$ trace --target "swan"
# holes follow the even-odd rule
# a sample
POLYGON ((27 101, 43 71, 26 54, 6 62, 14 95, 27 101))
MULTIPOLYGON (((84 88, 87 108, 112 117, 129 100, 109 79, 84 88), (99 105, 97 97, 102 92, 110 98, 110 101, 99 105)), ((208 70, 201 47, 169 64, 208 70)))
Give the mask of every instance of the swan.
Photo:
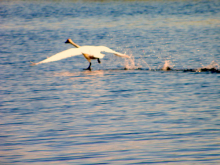
POLYGON ((75 43, 70 39, 66 39, 68 40, 64 43, 69 43, 73 45, 73 46, 77 48, 74 48, 68 49, 58 53, 46 59, 36 63, 33 63, 31 64, 32 66, 40 64, 45 63, 56 61, 70 57, 79 55, 83 54, 82 55, 88 60, 89 64, 88 68, 84 69, 86 70, 91 70, 91 64, 92 66, 91 60, 96 59, 97 59, 98 63, 101 63, 100 59, 101 59, 106 55, 101 53, 102 52, 106 52, 115 54, 117 56, 126 58, 130 58, 128 55, 122 54, 111 49, 107 47, 103 46, 80 46, 75 43))

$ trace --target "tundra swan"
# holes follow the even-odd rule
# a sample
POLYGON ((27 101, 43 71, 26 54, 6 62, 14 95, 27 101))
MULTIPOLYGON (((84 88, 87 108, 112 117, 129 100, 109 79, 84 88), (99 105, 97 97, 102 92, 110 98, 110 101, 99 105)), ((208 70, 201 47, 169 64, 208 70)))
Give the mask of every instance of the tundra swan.
POLYGON ((46 59, 36 63, 32 63, 32 66, 44 63, 53 62, 51 61, 56 61, 70 57, 74 56, 81 55, 81 54, 88 60, 89 64, 88 68, 85 70, 91 70, 91 60, 96 59, 97 59, 98 62, 101 63, 100 59, 101 59, 106 55, 101 53, 102 52, 106 52, 115 54, 117 56, 126 58, 130 58, 128 55, 122 54, 111 49, 107 47, 103 46, 80 46, 74 43, 71 39, 66 39, 68 40, 64 43, 69 43, 76 47, 77 48, 73 48, 65 50, 54 55, 46 59))

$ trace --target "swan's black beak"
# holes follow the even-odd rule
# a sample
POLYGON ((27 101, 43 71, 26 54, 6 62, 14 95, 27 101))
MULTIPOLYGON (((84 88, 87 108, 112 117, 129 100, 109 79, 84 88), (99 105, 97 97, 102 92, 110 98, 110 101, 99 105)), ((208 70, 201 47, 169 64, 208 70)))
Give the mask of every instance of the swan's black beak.
POLYGON ((65 43, 70 43, 69 39, 67 39, 65 43))

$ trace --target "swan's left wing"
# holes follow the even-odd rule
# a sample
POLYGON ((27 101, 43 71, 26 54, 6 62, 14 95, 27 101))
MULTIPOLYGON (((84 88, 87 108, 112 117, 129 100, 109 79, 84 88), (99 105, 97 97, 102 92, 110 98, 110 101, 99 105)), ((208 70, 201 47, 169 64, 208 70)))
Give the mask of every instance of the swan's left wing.
POLYGON ((99 49, 101 51, 102 51, 115 54, 117 56, 126 58, 130 58, 130 56, 128 56, 128 55, 117 52, 107 47, 103 46, 99 46, 98 50, 99 49))
POLYGON ((81 48, 70 48, 72 49, 68 49, 64 51, 58 53, 48 58, 37 63, 33 63, 30 65, 34 66, 32 65, 37 65, 42 63, 46 63, 54 61, 56 61, 70 57, 78 55, 81 55, 82 53, 80 49, 81 48))

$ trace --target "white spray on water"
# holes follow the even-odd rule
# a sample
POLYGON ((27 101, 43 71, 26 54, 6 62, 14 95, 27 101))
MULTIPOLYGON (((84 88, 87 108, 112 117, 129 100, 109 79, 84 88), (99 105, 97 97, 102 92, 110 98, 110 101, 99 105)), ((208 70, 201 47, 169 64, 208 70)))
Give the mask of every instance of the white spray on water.
POLYGON ((148 67, 150 71, 151 69, 151 68, 149 64, 141 57, 143 56, 139 57, 141 58, 135 59, 133 55, 131 53, 130 58, 128 58, 124 59, 124 63, 121 65, 124 65, 124 69, 127 70, 139 69, 148 67))

